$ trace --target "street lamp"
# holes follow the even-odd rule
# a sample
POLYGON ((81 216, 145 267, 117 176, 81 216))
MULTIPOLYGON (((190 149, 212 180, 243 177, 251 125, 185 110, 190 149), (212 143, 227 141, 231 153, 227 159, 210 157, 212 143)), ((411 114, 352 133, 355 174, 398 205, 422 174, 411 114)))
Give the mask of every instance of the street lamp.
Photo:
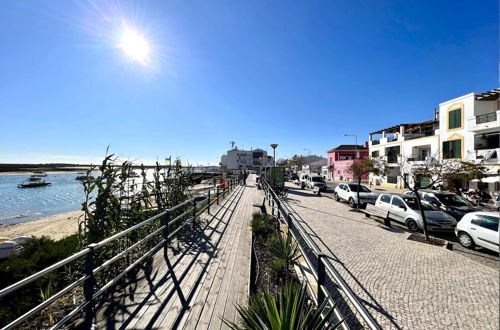
POLYGON ((278 144, 273 144, 269 145, 273 148, 273 159, 274 167, 276 167, 276 161, 275 154, 275 150, 278 146, 278 144))

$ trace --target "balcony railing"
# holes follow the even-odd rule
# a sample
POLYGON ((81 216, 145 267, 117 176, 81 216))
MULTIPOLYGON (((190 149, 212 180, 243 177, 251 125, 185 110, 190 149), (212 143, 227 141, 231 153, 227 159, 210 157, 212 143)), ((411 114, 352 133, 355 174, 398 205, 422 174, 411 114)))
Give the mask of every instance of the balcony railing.
POLYGON ((390 163, 398 163, 398 157, 396 156, 387 156, 387 162, 390 163))
POLYGON ((496 112, 492 112, 482 115, 476 116, 476 124, 480 124, 490 122, 496 121, 497 119, 497 114, 496 112))
POLYGON ((380 144, 380 140, 372 140, 372 145, 376 145, 380 144))

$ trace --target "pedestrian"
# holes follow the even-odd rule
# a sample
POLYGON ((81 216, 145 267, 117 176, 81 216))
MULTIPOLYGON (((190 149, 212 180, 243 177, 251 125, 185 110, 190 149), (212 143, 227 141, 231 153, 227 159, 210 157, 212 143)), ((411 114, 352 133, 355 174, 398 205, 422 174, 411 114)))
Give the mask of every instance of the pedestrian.
POLYGON ((244 184, 246 187, 246 182, 248 175, 249 175, 247 171, 245 169, 243 176, 244 184))
POLYGON ((238 175, 238 180, 240 185, 243 185, 243 173, 241 170, 238 175))

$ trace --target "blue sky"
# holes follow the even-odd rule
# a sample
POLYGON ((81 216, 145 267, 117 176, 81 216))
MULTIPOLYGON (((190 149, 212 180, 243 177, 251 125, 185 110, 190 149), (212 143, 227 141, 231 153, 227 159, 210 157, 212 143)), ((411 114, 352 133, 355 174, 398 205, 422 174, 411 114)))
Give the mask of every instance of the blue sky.
POLYGON ((322 154, 338 144, 354 143, 354 139, 343 134, 358 134, 358 141, 366 141, 368 132, 399 123, 431 119, 435 108, 440 102, 475 91, 480 92, 498 87, 498 23, 499 9, 497 0, 472 1, 350 0, 310 1, 110 1, 2 0, 0 6, 0 162, 95 162, 103 155, 107 146, 116 154, 147 162, 170 155, 195 163, 216 163, 232 141, 245 148, 269 147, 269 143, 278 143, 278 157, 304 153, 322 154), (117 46, 117 37, 125 24, 142 33, 151 42, 152 60, 146 66, 127 58, 117 46))

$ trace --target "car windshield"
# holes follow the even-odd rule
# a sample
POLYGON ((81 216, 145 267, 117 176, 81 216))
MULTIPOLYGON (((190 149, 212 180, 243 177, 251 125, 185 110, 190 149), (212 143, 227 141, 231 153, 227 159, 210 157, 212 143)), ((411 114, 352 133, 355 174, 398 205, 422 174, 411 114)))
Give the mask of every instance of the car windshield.
MULTIPOLYGON (((410 208, 414 210, 419 210, 418 203, 416 198, 408 197, 403 197, 403 199, 410 208)), ((423 207, 424 211, 434 211, 439 209, 437 208, 428 202, 422 200, 421 202, 423 207)))
POLYGON ((314 182, 323 182, 323 177, 318 176, 316 177, 311 177, 311 180, 314 182))
POLYGON ((453 194, 436 194, 436 196, 441 202, 447 206, 459 206, 457 207, 464 206, 473 206, 473 204, 464 198, 460 196, 453 194))
MULTIPOLYGON (((358 186, 357 184, 348 184, 349 187, 352 192, 357 192, 358 186)), ((369 189, 364 186, 360 185, 359 186, 359 192, 367 192, 365 193, 372 192, 369 189)))

